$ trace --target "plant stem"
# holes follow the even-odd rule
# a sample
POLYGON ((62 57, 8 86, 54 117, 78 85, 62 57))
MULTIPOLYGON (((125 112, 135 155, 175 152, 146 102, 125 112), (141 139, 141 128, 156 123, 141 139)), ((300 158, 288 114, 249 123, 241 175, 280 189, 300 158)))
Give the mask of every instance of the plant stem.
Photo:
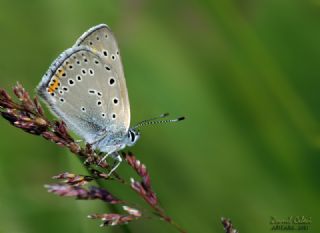
MULTIPOLYGON (((128 226, 129 225, 123 225, 117 229, 121 229, 122 233, 132 233, 132 232, 128 226)), ((107 204, 109 210, 114 213, 119 213, 119 212, 118 208, 114 205, 111 204, 107 204)), ((104 188, 105 188, 101 180, 99 179, 97 179, 96 182, 99 187, 104 188)), ((85 158, 80 156, 79 155, 79 159, 82 164, 84 164, 85 160, 85 158)), ((87 166, 84 166, 89 173, 90 174, 92 175, 92 173, 90 169, 89 170, 87 166)), ((123 183, 122 180, 122 178, 118 177, 116 177, 120 179, 116 179, 118 182, 123 183)))
POLYGON ((158 206, 154 206, 150 205, 162 219, 174 227, 175 227, 175 229, 181 233, 187 233, 181 226, 174 221, 169 216, 165 214, 163 210, 158 206))

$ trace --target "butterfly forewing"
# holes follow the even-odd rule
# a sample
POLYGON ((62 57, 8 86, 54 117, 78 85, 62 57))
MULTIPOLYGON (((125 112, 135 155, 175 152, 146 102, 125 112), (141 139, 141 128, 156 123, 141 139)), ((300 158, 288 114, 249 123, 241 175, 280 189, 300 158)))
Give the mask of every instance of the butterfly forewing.
POLYGON ((116 135, 123 137, 127 130, 127 122, 123 120, 128 112, 128 108, 127 99, 123 99, 122 88, 120 78, 112 65, 90 48, 83 46, 79 46, 66 51, 53 63, 44 77, 38 87, 38 92, 51 107, 54 113, 66 122, 67 126, 89 143, 93 143, 102 137, 116 135))
POLYGON ((100 54, 101 57, 105 63, 110 65, 113 69, 112 73, 113 72, 117 74, 117 81, 119 85, 120 96, 118 97, 121 99, 123 106, 123 113, 119 116, 118 120, 122 122, 125 126, 127 130, 130 125, 130 108, 127 89, 121 60, 120 53, 115 37, 110 28, 106 24, 101 24, 90 29, 81 36, 76 42, 75 47, 84 45, 89 47, 93 50, 100 54))

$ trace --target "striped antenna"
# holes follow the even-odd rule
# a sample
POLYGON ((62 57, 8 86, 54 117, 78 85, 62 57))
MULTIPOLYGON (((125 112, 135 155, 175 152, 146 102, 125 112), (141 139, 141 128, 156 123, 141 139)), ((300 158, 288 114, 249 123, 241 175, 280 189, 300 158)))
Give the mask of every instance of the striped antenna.
POLYGON ((133 127, 133 129, 136 129, 142 127, 140 126, 145 126, 149 125, 165 123, 171 123, 180 121, 185 119, 185 117, 181 117, 174 119, 158 120, 164 118, 165 118, 169 116, 169 113, 165 113, 161 115, 157 117, 156 117, 146 120, 140 122, 133 127))

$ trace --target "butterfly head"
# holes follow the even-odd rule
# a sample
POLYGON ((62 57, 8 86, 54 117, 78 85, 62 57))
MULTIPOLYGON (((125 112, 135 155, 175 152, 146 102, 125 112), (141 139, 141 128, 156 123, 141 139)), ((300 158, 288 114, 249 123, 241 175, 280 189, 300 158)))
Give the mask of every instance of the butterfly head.
POLYGON ((128 131, 126 141, 126 145, 128 146, 132 146, 137 142, 140 137, 140 132, 138 130, 131 128, 128 131))

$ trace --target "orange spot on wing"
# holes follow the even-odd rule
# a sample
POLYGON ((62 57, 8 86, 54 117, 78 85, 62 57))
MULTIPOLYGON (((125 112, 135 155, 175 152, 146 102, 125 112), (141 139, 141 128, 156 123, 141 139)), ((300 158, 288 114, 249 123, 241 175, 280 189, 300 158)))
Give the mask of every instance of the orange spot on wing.
POLYGON ((48 86, 48 91, 50 94, 54 92, 58 87, 60 82, 59 83, 59 79, 58 77, 56 78, 53 77, 51 82, 50 83, 49 88, 48 86))
POLYGON ((48 91, 50 94, 54 92, 58 87, 60 82, 59 83, 59 79, 63 76, 64 73, 65 75, 65 69, 61 67, 54 75, 49 83, 48 90, 48 91))

